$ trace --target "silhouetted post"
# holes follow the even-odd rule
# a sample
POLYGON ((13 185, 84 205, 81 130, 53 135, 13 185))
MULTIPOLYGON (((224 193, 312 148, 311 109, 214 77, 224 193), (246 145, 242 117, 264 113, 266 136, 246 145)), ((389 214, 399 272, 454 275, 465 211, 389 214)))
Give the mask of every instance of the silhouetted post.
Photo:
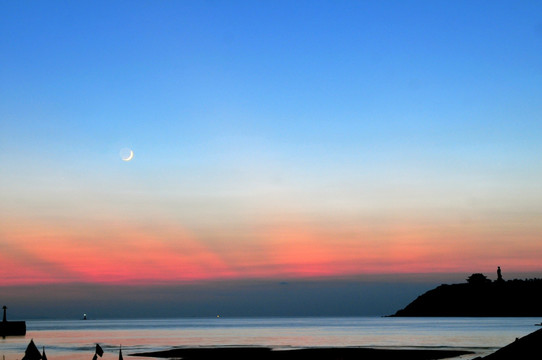
POLYGON ((4 305, 3 308, 3 322, 7 322, 7 318, 6 314, 7 306, 4 305))

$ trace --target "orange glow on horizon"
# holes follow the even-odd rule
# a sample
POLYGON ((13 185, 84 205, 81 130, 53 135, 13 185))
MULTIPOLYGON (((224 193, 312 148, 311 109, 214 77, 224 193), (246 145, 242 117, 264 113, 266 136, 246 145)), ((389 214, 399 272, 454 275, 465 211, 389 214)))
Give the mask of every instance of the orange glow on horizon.
POLYGON ((255 228, 245 235, 242 231, 215 235, 203 235, 174 224, 159 224, 144 226, 132 223, 95 223, 91 228, 81 225, 57 226, 41 223, 8 225, 1 232, 3 248, 0 259, 4 265, 0 271, 1 285, 16 284, 84 282, 95 283, 168 283, 220 279, 316 277, 368 274, 474 272, 493 268, 497 265, 504 266, 510 271, 540 271, 539 260, 542 250, 534 235, 517 245, 513 253, 505 246, 500 246, 495 235, 451 225, 423 226, 408 222, 388 224, 379 228, 355 226, 334 227, 317 225, 307 222, 290 220, 255 228), (214 241, 220 235, 224 238, 214 241))

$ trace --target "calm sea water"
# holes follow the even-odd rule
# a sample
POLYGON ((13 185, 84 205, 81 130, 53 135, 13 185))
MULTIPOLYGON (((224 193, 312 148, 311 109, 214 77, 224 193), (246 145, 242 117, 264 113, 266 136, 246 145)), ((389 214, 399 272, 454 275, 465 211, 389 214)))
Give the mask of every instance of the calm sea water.
MULTIPOLYGON (((486 354, 538 329, 534 324, 540 322, 540 318, 399 318, 357 317, 353 318, 230 318, 129 320, 27 321, 27 335, 23 337, 12 337, 0 338, 0 355, 6 360, 21 359, 29 342, 32 338, 40 350, 44 347, 49 360, 90 360, 94 354, 95 344, 99 343, 105 352, 103 359, 117 359, 120 345, 125 356, 131 353, 166 349, 176 347, 219 346, 268 346, 279 349, 302 347, 349 346, 399 348, 441 348, 470 349, 477 352, 476 356, 486 354)), ((475 356, 466 356, 461 359, 468 359, 475 356)))

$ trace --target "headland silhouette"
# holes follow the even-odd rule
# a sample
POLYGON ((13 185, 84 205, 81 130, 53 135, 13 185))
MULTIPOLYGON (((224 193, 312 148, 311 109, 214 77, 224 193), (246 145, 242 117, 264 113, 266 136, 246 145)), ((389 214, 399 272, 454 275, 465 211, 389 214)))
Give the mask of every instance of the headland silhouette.
POLYGON ((542 316, 542 308, 539 303, 542 296, 542 279, 504 280, 500 266, 497 270, 497 278, 494 282, 481 273, 474 273, 467 278, 465 283, 448 285, 443 284, 421 295, 403 309, 399 310, 392 316, 417 317, 455 317, 529 317, 542 316))

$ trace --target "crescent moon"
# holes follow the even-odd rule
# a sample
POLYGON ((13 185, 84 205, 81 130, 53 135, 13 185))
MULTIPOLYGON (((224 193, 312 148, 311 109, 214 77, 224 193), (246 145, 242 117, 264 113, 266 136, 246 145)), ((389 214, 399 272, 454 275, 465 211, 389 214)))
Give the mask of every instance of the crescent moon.
POLYGON ((134 155, 134 154, 133 150, 130 150, 130 152, 128 156, 126 157, 122 157, 122 160, 127 162, 133 159, 134 155))

